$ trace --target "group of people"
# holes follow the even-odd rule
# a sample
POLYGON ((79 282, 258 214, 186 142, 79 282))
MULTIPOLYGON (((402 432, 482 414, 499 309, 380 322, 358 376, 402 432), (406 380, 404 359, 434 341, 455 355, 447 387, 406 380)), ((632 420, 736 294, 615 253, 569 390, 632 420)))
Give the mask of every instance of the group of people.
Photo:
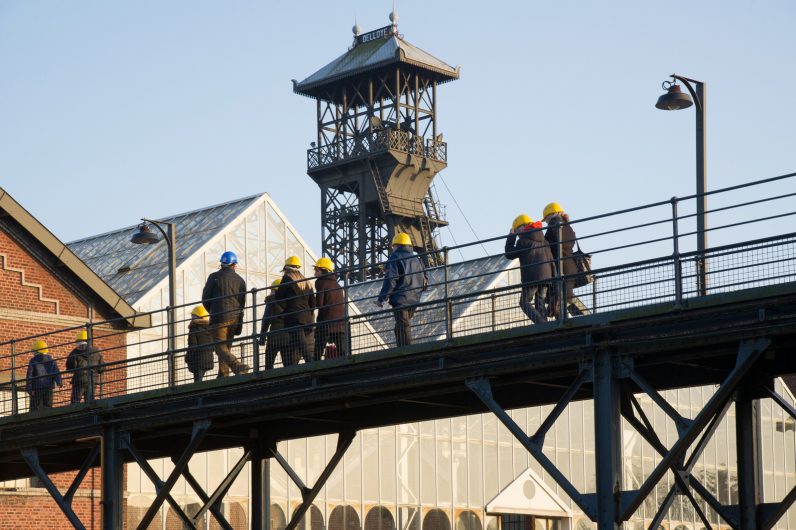
MULTIPOLYGON (((348 356, 348 337, 345 293, 335 277, 333 261, 326 257, 319 258, 314 266, 314 282, 301 274, 302 263, 298 256, 290 256, 285 261, 282 278, 275 280, 266 299, 258 341, 265 349, 265 369, 272 369, 279 353, 284 366, 348 356)), ((539 323, 557 315, 562 309, 576 315, 578 309, 573 303, 574 275, 578 272, 573 257, 576 238, 567 215, 558 203, 553 202, 544 207, 542 221, 536 222, 524 213, 516 217, 505 243, 505 257, 510 260, 519 259, 522 288, 519 305, 532 322, 539 323), (554 281, 559 261, 564 278, 564 293, 558 293, 554 281), (548 226, 543 234, 543 222, 548 226)), ((236 271, 238 259, 234 252, 226 251, 220 257, 220 269, 209 275, 202 294, 202 304, 192 309, 185 362, 197 383, 214 367, 214 353, 218 360, 218 377, 248 373, 252 368, 239 360, 231 351, 234 337, 242 333, 247 283, 236 271)), ((422 261, 414 251, 410 235, 398 232, 393 239, 381 288, 375 303, 381 308, 388 302, 393 311, 396 344, 401 347, 412 343, 411 322, 423 292, 428 287, 428 276, 422 261)), ((34 354, 28 365, 26 387, 31 399, 31 411, 53 406, 53 388, 62 386, 61 373, 44 340, 35 340, 32 349, 34 354)), ((102 372, 102 355, 88 344, 86 330, 79 330, 76 339, 76 346, 67 358, 66 368, 72 375, 71 403, 89 401, 102 372)))
MULTIPOLYGON (((88 340, 88 334, 85 328, 77 331, 75 346, 69 354, 66 361, 66 369, 71 375, 71 390, 70 403, 87 402, 91 400, 97 387, 100 383, 100 378, 103 371, 103 358, 101 353, 94 348, 89 347, 88 340)), ((54 387, 63 387, 63 378, 57 363, 49 353, 49 348, 45 340, 34 340, 32 347, 33 354, 28 364, 25 382, 25 390, 29 394, 31 411, 52 407, 54 387)))
POLYGON ((573 304, 575 280, 574 276, 578 271, 573 255, 576 242, 576 235, 569 223, 569 217, 558 203, 552 201, 543 210, 542 221, 535 221, 526 214, 521 214, 514 219, 511 230, 505 242, 505 257, 510 260, 519 259, 522 288, 519 305, 528 318, 535 323, 547 322, 548 317, 557 317, 562 308, 572 314, 579 314, 578 308, 573 304), (565 278, 563 283, 564 293, 558 293, 554 280, 558 276, 559 250, 562 274, 565 278), (548 226, 542 234, 543 222, 548 226))

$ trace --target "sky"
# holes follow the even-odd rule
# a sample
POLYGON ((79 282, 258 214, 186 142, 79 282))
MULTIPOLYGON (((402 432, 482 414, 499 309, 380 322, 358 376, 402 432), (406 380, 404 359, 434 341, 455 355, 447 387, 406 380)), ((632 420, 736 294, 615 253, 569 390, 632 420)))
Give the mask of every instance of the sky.
MULTIPOLYGON (((407 40, 461 70, 461 79, 438 89, 439 128, 448 144, 448 166, 435 183, 451 225, 441 233, 443 245, 506 234, 516 214, 527 213, 538 219, 546 202, 559 201, 574 219, 694 193, 694 111, 664 112, 653 107, 669 74, 676 73, 706 82, 708 185, 709 190, 796 171, 796 31, 796 2, 703 1, 684 4, 630 0, 537 2, 525 1, 398 0, 399 30, 407 40)), ((391 0, 354 0, 289 2, 182 0, 139 0, 135 2, 0 0, 0 185, 64 242, 132 225, 141 217, 162 217, 267 191, 317 254, 320 250, 320 191, 306 174, 306 150, 315 136, 315 107, 313 101, 292 93, 291 78, 301 80, 348 49, 355 17, 364 31, 388 25, 391 0)))

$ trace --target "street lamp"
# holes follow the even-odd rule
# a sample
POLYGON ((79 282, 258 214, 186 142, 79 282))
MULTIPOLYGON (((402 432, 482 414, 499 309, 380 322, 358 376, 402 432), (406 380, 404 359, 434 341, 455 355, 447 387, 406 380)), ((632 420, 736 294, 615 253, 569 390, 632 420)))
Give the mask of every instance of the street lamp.
POLYGON ((176 296, 176 231, 173 223, 142 218, 142 223, 137 227, 137 231, 132 236, 130 241, 135 244, 157 244, 160 240, 159 236, 151 230, 150 226, 155 226, 162 234, 167 244, 168 250, 168 279, 169 297, 168 320, 168 382, 169 387, 174 387, 176 380, 176 368, 174 359, 176 350, 176 318, 175 314, 176 296), (161 225, 166 225, 165 231, 161 225))
POLYGON ((703 296, 707 294, 707 270, 705 252, 707 245, 707 220, 706 216, 707 204, 705 193, 707 189, 706 176, 705 145, 705 86, 703 82, 672 74, 672 81, 664 81, 662 86, 667 92, 659 97, 655 107, 664 110, 678 110, 687 108, 694 104, 696 105, 696 186, 697 256, 697 287, 699 295, 703 296), (681 92, 680 86, 675 83, 681 81, 691 95, 681 92))

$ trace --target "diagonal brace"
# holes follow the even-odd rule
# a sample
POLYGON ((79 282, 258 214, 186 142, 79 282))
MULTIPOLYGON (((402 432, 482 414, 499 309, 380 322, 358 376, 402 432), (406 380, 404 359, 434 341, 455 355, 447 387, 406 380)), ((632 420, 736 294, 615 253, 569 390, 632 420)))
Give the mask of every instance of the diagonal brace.
POLYGON ((547 457, 543 452, 541 446, 536 444, 494 399, 489 380, 484 378, 468 379, 465 384, 507 428, 522 445, 532 454, 545 470, 578 506, 581 510, 593 520, 596 520, 596 508, 593 502, 580 493, 577 489, 557 468, 547 457))
MULTIPOLYGON (((303 500, 301 504, 296 510, 284 530, 294 530, 302 519, 334 470, 343 457, 346 451, 350 446, 356 434, 356 431, 345 431, 338 434, 337 446, 334 454, 312 488, 307 489, 300 480, 296 484, 301 488, 303 500)), ((292 478, 297 476, 275 447, 270 447, 269 451, 285 469, 292 478)))
POLYGON ((629 519, 664 475, 683 455, 710 420, 722 407, 735 391, 738 385, 748 373, 757 360, 770 343, 770 339, 766 338, 743 340, 739 345, 738 358, 736 365, 715 393, 686 430, 653 470, 636 493, 625 502, 622 507, 621 520, 625 521, 629 519))
POLYGON ((692 424, 692 419, 685 418, 664 399, 657 390, 639 374, 634 370, 630 370, 629 375, 630 379, 662 409, 674 422, 678 432, 678 435, 682 436, 683 432, 692 424))
POLYGON ((73 497, 82 483, 89 470, 92 468, 100 453, 100 444, 98 441, 93 447, 85 459, 78 473, 64 496, 64 500, 71 505, 73 497))
MULTIPOLYGON (((196 479, 187 468, 183 472, 183 476, 188 484, 192 487, 204 504, 208 504, 209 498, 201 486, 196 479)), ((231 526, 222 513, 218 504, 211 504, 208 509, 216 519, 220 526, 225 530, 232 530, 231 526)), ((197 516, 194 520, 198 520, 197 516)))
MULTIPOLYGON (((194 516, 193 521, 195 525, 198 521, 209 508, 217 518, 221 517, 219 522, 223 521, 222 525, 226 523, 226 528, 232 528, 225 519, 218 508, 220 500, 224 497, 244 467, 251 457, 251 449, 242 456, 233 468, 222 481, 209 498, 190 472, 187 465, 182 474, 199 496, 204 504, 194 516)), ((176 466, 176 459, 172 458, 176 466)))
POLYGON ((589 370, 581 370, 576 378, 572 383, 541 425, 530 439, 533 444, 539 447, 543 446, 545 437, 547 433, 567 407, 580 389, 590 374, 589 370))
POLYGON ((85 530, 85 527, 74 512, 71 506, 71 502, 66 501, 57 488, 52 482, 40 463, 37 449, 33 448, 21 449, 22 456, 30 468, 44 485, 48 492, 75 529, 81 530, 85 530))
POLYGON ((139 465, 156 486, 157 493, 156 497, 139 524, 138 529, 146 529, 154 518, 164 501, 168 500, 169 504, 173 507, 178 515, 189 528, 196 528, 192 521, 171 496, 170 492, 208 431, 211 423, 208 419, 194 423, 190 440, 169 476, 165 482, 160 479, 148 463, 133 446, 128 435, 122 438, 122 447, 128 450, 139 465))

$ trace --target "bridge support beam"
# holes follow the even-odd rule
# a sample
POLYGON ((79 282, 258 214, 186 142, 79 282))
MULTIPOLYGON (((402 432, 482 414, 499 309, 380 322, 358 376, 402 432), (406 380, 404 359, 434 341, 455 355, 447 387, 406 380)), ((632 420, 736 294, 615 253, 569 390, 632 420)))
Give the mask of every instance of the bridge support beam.
POLYGON ((75 529, 85 530, 85 527, 72 508, 72 503, 73 497, 86 475, 88 471, 94 464, 99 454, 99 445, 97 444, 92 449, 84 461, 76 477, 75 477, 66 494, 62 496, 59 490, 53 483, 46 472, 40 464, 38 452, 36 448, 28 448, 21 451, 22 456, 27 464, 44 486, 50 495, 75 529))
POLYGON ((269 530, 270 522, 270 459, 265 457, 265 451, 263 445, 258 441, 252 446, 251 469, 252 501, 252 509, 251 526, 253 530, 269 530))
POLYGON ((108 426, 103 429, 103 434, 101 442, 102 490, 102 529, 107 530, 115 530, 123 527, 123 504, 124 482, 123 463, 120 434, 115 426, 108 426))
POLYGON ((752 382, 740 385, 736 395, 735 406, 736 433, 738 476, 739 519, 739 530, 758 530, 759 526, 758 515, 758 507, 761 502, 760 472, 759 461, 759 402, 754 398, 752 382))
POLYGON ((312 488, 307 487, 302 480, 278 451, 274 444, 268 449, 271 454, 283 468, 291 479, 301 491, 302 497, 302 502, 294 512, 290 520, 286 526, 285 530, 294 530, 309 509, 312 503, 350 446, 356 434, 356 431, 346 431, 338 434, 338 438, 336 450, 334 454, 312 488))
POLYGON ((595 354, 593 385, 594 389, 594 408, 597 515, 598 530, 619 530, 619 501, 622 489, 622 459, 619 388, 619 382, 616 380, 613 359, 610 352, 600 351, 595 354))

